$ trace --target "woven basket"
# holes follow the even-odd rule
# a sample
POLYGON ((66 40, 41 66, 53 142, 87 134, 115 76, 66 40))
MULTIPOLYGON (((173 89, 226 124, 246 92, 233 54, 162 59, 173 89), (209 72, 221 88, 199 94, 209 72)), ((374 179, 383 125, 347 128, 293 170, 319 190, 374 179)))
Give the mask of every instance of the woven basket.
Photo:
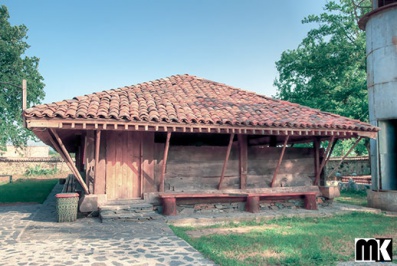
POLYGON ((58 193, 60 194, 56 194, 56 204, 57 218, 58 222, 71 222, 76 221, 77 217, 78 204, 79 198, 79 194, 75 193, 58 193))

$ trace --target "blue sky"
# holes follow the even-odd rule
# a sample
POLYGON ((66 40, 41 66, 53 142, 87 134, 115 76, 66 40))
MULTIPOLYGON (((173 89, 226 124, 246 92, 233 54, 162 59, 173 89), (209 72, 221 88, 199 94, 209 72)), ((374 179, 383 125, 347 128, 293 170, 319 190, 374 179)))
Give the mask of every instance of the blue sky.
POLYGON ((284 50, 295 49, 313 25, 302 25, 300 20, 311 14, 320 14, 327 0, 288 0, 284 1, 256 0, 243 1, 227 0, 186 0, 182 1, 150 0, 141 1, 113 0, 56 1, 50 0, 2 0, 0 3, 8 7, 11 25, 25 24, 29 28, 27 41, 30 45, 27 55, 40 57, 39 70, 45 80, 45 103, 67 99, 77 96, 161 78, 176 74, 191 74, 269 96, 275 95, 276 90, 272 83, 277 76, 275 64, 284 50))

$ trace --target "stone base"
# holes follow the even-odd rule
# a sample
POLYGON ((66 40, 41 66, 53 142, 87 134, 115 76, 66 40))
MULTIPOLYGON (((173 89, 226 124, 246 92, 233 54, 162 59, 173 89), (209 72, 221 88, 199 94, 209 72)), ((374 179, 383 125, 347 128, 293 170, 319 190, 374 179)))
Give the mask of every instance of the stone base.
POLYGON ((103 206, 107 201, 107 195, 105 194, 91 194, 89 195, 84 195, 80 200, 79 204, 79 208, 80 212, 89 212, 98 211, 98 207, 103 206))
POLYGON ((333 199, 340 196, 340 191, 338 186, 320 186, 319 189, 323 196, 329 199, 333 199))
POLYGON ((367 194, 368 206, 371 207, 389 211, 397 212, 397 191, 377 191, 367 190, 367 194))

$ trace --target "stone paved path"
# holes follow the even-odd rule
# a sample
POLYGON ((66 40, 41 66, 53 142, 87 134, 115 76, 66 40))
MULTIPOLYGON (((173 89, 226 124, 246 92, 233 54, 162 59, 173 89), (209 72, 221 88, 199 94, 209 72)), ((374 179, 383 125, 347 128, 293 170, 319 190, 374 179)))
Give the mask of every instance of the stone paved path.
POLYGON ((139 223, 117 222, 103 224, 96 218, 83 218, 71 223, 56 223, 54 194, 61 192, 62 186, 57 185, 49 196, 47 201, 42 205, 4 206, 0 207, 0 265, 90 265, 94 266, 109 265, 215 265, 212 261, 206 259, 186 242, 174 235, 164 221, 139 223))

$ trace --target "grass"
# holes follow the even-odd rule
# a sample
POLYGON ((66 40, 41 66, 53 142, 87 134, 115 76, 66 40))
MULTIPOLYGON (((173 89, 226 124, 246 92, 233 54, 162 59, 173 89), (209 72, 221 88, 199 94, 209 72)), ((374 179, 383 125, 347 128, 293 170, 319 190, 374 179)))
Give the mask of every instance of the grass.
POLYGON ((361 206, 368 206, 367 197, 366 191, 364 190, 357 191, 351 190, 347 191, 341 191, 341 196, 335 199, 335 201, 340 203, 344 203, 361 206))
POLYGON ((57 183, 58 179, 19 179, 12 183, 0 184, 0 203, 9 203, 28 202, 43 203, 46 198, 53 188, 56 183, 57 183))
MULTIPOLYGON (((243 234, 233 233, 225 235, 218 234, 196 238, 192 238, 186 233, 193 228, 171 226, 174 232, 216 263, 222 265, 240 266, 245 265, 334 265, 339 261, 349 261, 354 260, 354 238, 397 237, 397 218, 376 214, 354 212, 347 214, 330 217, 314 218, 285 218, 257 223, 248 223, 237 226, 260 225, 260 229, 256 229, 243 234)), ((397 247, 394 246, 393 254, 397 254, 397 247)))

